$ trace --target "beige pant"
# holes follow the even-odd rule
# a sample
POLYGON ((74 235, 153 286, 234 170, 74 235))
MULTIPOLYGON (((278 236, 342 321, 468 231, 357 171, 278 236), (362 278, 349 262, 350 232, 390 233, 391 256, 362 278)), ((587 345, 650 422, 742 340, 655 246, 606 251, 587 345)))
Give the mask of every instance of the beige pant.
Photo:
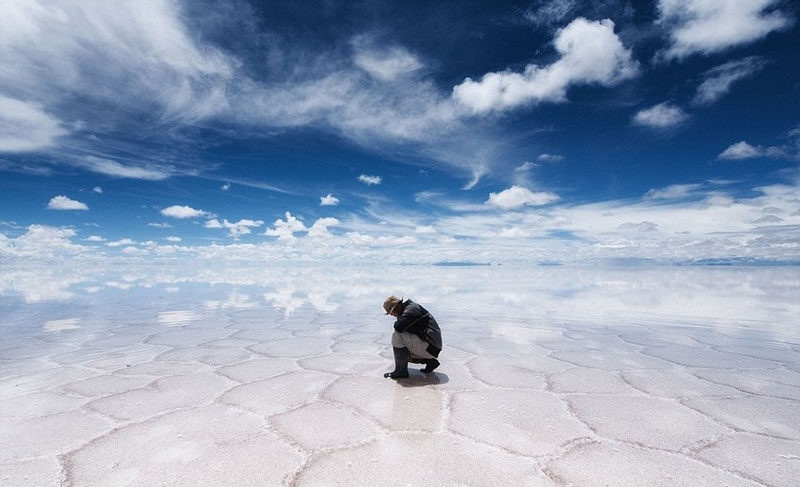
POLYGON ((392 346, 396 348, 407 348, 409 351, 410 359, 433 359, 436 358, 427 351, 429 344, 418 336, 414 334, 406 332, 401 333, 395 331, 392 335, 392 346))

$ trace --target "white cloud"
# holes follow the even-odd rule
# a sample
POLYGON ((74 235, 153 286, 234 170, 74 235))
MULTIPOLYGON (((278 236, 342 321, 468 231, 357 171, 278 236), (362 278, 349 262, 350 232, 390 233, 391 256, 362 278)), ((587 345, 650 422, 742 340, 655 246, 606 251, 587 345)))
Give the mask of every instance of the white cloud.
POLYGON ((765 215, 765 216, 752 220, 751 223, 755 224, 759 224, 780 223, 784 221, 784 219, 780 217, 773 215, 765 215))
POLYGON ((432 234, 436 233, 436 230, 434 226, 430 225, 419 225, 415 227, 414 232, 418 234, 432 234))
POLYGON ((250 296, 246 294, 241 294, 237 291, 233 291, 226 301, 218 300, 205 300, 203 303, 205 309, 222 309, 231 308, 246 309, 258 307, 258 303, 250 299, 250 296))
POLYGON ((530 8, 524 12, 523 16, 531 22, 537 25, 547 25, 560 23, 568 16, 577 5, 576 0, 549 0, 539 3, 538 8, 530 8))
POLYGON ((246 235, 251 233, 251 228, 256 228, 264 224, 264 222, 260 220, 242 219, 237 222, 229 222, 226 218, 221 221, 212 218, 205 223, 205 228, 209 228, 213 229, 224 228, 229 230, 229 235, 235 239, 237 239, 242 235, 246 235))
POLYGON ((566 91, 571 85, 588 84, 599 84, 603 86, 611 86, 635 76, 638 71, 638 64, 632 59, 630 50, 625 48, 614 32, 614 24, 611 20, 593 21, 579 17, 558 32, 554 41, 555 50, 561 55, 554 63, 543 67, 530 63, 522 73, 508 71, 487 73, 478 82, 469 78, 453 88, 453 98, 474 113, 482 113, 513 108, 522 105, 543 102, 560 102, 566 100, 566 91))
POLYGON ((693 184, 677 184, 657 189, 650 189, 644 196, 645 199, 670 199, 685 198, 695 193, 703 187, 701 184, 691 183, 693 184))
POLYGON ((688 120, 688 115, 680 108, 668 103, 662 103, 640 111, 633 117, 633 122, 638 125, 658 129, 664 129, 674 127, 688 120))
POLYGON ((99 194, 103 194, 103 189, 99 186, 95 186, 92 191, 99 194))
POLYGON ((543 153, 538 156, 537 155, 537 160, 545 162, 559 162, 563 160, 564 156, 556 154, 543 153))
POLYGON ((106 245, 110 247, 114 247, 127 246, 138 244, 135 241, 129 238, 126 238, 115 241, 112 241, 107 243, 106 245))
POLYGON ((224 219, 222 223, 222 226, 229 229, 229 235, 234 238, 238 238, 242 235, 251 234, 251 228, 256 228, 261 226, 265 223, 261 220, 241 219, 239 221, 231 223, 224 219))
MULTIPOLYGON (((431 146, 431 142, 448 143, 443 134, 451 134, 454 128, 460 127, 459 112, 451 101, 432 82, 403 75, 391 83, 377 83, 361 70, 349 64, 333 66, 325 76, 320 77, 318 72, 304 73, 302 68, 298 68, 301 79, 275 87, 265 87, 236 94, 236 118, 254 123, 283 127, 310 126, 325 127, 366 147, 386 142, 414 142, 423 144, 419 150, 438 150, 439 144, 431 146)), ((464 166, 463 160, 458 164, 450 158, 435 158, 448 164, 464 166)))
POLYGON ((348 232, 345 237, 352 243, 358 246, 379 247, 393 247, 397 246, 410 245, 418 242, 418 239, 412 236, 405 235, 400 237, 388 236, 380 236, 376 237, 372 235, 365 234, 358 232, 348 232))
MULTIPOLYGON (((700 258, 748 257, 766 259, 795 259, 800 245, 800 187, 797 183, 753 188, 742 199, 724 191, 727 185, 738 194, 743 188, 730 182, 705 181, 697 184, 675 185, 650 191, 640 199, 611 200, 585 204, 559 204, 504 212, 486 212, 475 208, 441 214, 424 211, 393 212, 397 221, 403 222, 401 227, 379 224, 388 217, 373 211, 373 221, 362 221, 356 217, 342 223, 344 234, 324 234, 325 238, 293 238, 299 230, 313 232, 289 214, 269 232, 278 237, 278 229, 292 245, 277 245, 271 241, 248 244, 218 244, 190 246, 160 245, 150 242, 138 243, 139 250, 124 250, 129 242, 119 242, 120 252, 108 252, 109 247, 79 246, 71 243, 75 230, 39 226, 30 228, 27 236, 12 238, 0 233, 0 259, 27 261, 52 259, 60 263, 78 254, 82 268, 102 268, 93 264, 143 256, 168 262, 199 259, 213 262, 240 261, 262 262, 266 259, 329 262, 434 262, 444 260, 472 260, 506 262, 529 262, 537 260, 562 260, 566 262, 601 257, 643 257, 672 262, 700 258), (413 232, 416 228, 430 225, 438 231, 433 239, 413 232)), ((328 228, 332 221, 321 219, 311 228, 328 228)))
POLYGON ((166 241, 174 243, 181 242, 182 239, 180 237, 174 236, 169 236, 165 238, 166 241))
POLYGON ((540 165, 533 163, 529 161, 525 161, 520 165, 514 168, 515 173, 516 172, 526 172, 540 165))
POLYGON ((338 205, 339 201, 339 199, 335 197, 331 194, 330 193, 324 197, 320 197, 320 206, 334 206, 338 205))
POLYGON ((779 4, 779 0, 659 0, 659 22, 668 29, 671 43, 668 49, 661 54, 667 59, 682 59, 696 53, 709 54, 723 51, 734 46, 748 44, 764 37, 769 33, 789 26, 791 22, 788 16, 779 10, 771 8, 779 4))
POLYGON ((63 195, 59 195, 52 198, 47 205, 47 209, 54 210, 88 210, 89 208, 86 204, 69 198, 63 195))
MULTIPOLYGON (((353 56, 343 56, 338 42, 314 51, 285 39, 274 42, 266 59, 269 78, 252 78, 248 60, 237 59, 205 39, 217 38, 213 30, 221 17, 230 14, 226 26, 238 22, 255 25, 247 5, 234 9, 226 2, 220 6, 225 12, 189 19, 197 8, 173 0, 93 4, 77 0, 60 1, 57 9, 43 0, 22 0, 3 3, 4 27, 0 33, 0 89, 24 101, 34 100, 43 112, 82 133, 61 145, 55 137, 62 133, 59 128, 31 145, 38 147, 52 144, 61 152, 57 162, 115 176, 157 180, 179 174, 196 175, 208 167, 163 158, 157 148, 123 159, 118 153, 132 154, 131 145, 138 138, 154 139, 155 143, 172 141, 181 128, 209 118, 231 124, 245 135, 266 129, 303 127, 332 132, 367 148, 384 148, 386 143, 410 143, 409 150, 440 165, 469 173, 475 182, 499 156, 502 145, 475 120, 467 120, 450 95, 422 72, 422 62, 402 46, 386 47, 386 42, 364 42, 370 36, 358 36, 353 43, 353 56), (78 155, 86 153, 98 158, 88 160, 78 155)), ((46 170, 32 165, 29 170, 46 170)))
POLYGON ((106 241, 106 239, 100 236, 95 235, 91 235, 86 239, 87 241, 96 242, 102 242, 106 241))
POLYGON ((358 177, 358 181, 368 185, 377 185, 381 183, 383 179, 379 176, 374 176, 362 174, 358 177))
POLYGON ((735 160, 759 157, 763 154, 760 149, 749 144, 745 141, 741 141, 733 144, 724 150, 718 157, 720 159, 730 159, 735 160))
POLYGON ((503 238, 525 238, 531 236, 528 232, 518 227, 507 227, 509 228, 504 228, 497 233, 497 236, 503 238))
POLYGON ((175 205, 168 207, 161 210, 161 214, 165 216, 180 219, 196 218, 210 216, 211 214, 204 210, 195 209, 185 205, 175 205))
MULTIPOLYGON (((68 133, 61 126, 59 121, 36 105, 8 97, 0 94, 0 152, 24 152, 40 150, 52 146, 57 138, 68 133)), ((4 21, 4 29, 8 27, 8 23, 4 21)))
POLYGON ((648 221, 642 221, 638 223, 629 222, 623 223, 618 226, 618 229, 623 230, 634 230, 642 232, 652 232, 657 230, 658 226, 656 223, 648 221))
POLYGON ((308 237, 315 238, 322 238, 331 236, 328 230, 328 227, 339 225, 341 223, 338 219, 331 217, 325 217, 317 220, 308 230, 308 237))
POLYGON ((231 183, 229 182, 227 182, 220 187, 220 188, 222 191, 226 191, 230 190, 231 186, 231 183))
POLYGON ((0 67, 0 85, 12 92, 43 96, 45 104, 57 104, 65 94, 90 102, 113 102, 116 107, 136 112, 149 113, 156 107, 158 116, 194 120, 224 105, 224 85, 231 78, 234 63, 213 47, 196 43, 182 23, 181 7, 175 2, 164 0, 141 2, 88 3, 80 0, 65 0, 54 6, 34 0, 3 2, 4 27, 0 33, 0 67))
POLYGON ((277 219, 274 223, 272 228, 267 229, 263 235, 273 236, 277 236, 278 240, 292 242, 296 241, 294 234, 296 232, 306 231, 307 229, 303 223, 289 212, 285 213, 286 220, 277 219))
POLYGON ((559 199, 556 194, 548 192, 533 192, 526 188, 515 185, 498 193, 490 193, 486 204, 506 210, 517 209, 527 205, 534 206, 539 206, 551 203, 559 199))
POLYGON ((152 222, 147 224, 149 226, 157 228, 173 228, 171 227, 173 226, 168 223, 164 222, 152 222))
POLYGON ((698 105, 706 105, 717 101, 729 92, 732 84, 737 81, 748 77, 752 75, 763 68, 766 63, 761 57, 755 56, 751 56, 743 59, 731 61, 711 69, 704 74, 704 80, 699 86, 696 94, 692 101, 698 105))
POLYGON ((398 46, 383 48, 377 48, 370 39, 361 36, 354 41, 355 53, 353 60, 356 65, 373 77, 383 81, 392 81, 399 77, 415 71, 422 67, 422 63, 405 48, 398 46))
POLYGON ((156 181, 162 180, 168 178, 171 174, 165 170, 160 168, 148 168, 124 165, 116 161, 92 156, 88 156, 75 164, 90 171, 121 178, 126 178, 156 181))
POLYGON ((719 154, 718 158, 725 160, 739 160, 762 157, 781 157, 786 156, 785 151, 779 147, 768 147, 754 146, 749 144, 745 141, 741 141, 731 145, 719 154))
POLYGON ((26 233, 16 238, 10 239, 0 232, 0 256, 21 258, 25 261, 50 258, 60 259, 65 257, 84 253, 90 248, 72 243, 70 239, 77 235, 73 229, 34 224, 27 227, 26 233))

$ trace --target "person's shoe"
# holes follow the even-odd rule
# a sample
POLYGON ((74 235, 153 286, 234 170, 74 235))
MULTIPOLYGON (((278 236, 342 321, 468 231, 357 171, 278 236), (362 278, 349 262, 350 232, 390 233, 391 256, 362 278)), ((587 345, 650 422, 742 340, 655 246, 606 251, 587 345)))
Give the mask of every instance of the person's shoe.
POLYGON ((384 378, 399 379, 409 377, 408 370, 408 366, 409 354, 408 349, 404 347, 402 348, 393 347, 394 358, 395 362, 395 370, 384 374, 384 378))
POLYGON ((440 362, 436 359, 429 359, 425 361, 426 366, 425 368, 421 370, 421 372, 426 373, 432 373, 438 366, 439 368, 440 362))

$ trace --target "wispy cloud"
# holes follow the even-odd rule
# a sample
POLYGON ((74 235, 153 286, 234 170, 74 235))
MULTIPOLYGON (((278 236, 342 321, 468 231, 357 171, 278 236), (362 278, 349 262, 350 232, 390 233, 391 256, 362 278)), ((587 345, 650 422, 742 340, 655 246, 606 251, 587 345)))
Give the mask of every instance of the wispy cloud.
POLYGON ((149 226, 157 228, 172 228, 172 225, 168 223, 164 222, 152 222, 147 224, 149 226))
POLYGON ((58 119, 47 113, 38 106, 21 100, 10 98, 0 94, 0 152, 23 152, 40 150, 52 146, 58 137, 67 133, 58 119))
POLYGON ((639 65, 632 59, 630 50, 625 48, 614 32, 614 23, 610 20, 594 21, 578 18, 558 32, 553 42, 560 58, 551 64, 543 67, 530 63, 522 73, 507 71, 487 73, 477 82, 469 78, 453 88, 453 97, 463 106, 475 113, 483 113, 514 108, 523 105, 544 102, 563 102, 566 98, 566 91, 571 85, 592 84, 611 86, 637 75, 639 65))
POLYGON ((141 179, 146 180, 157 181, 165 179, 171 176, 169 171, 162 168, 158 168, 154 167, 150 168, 125 165, 113 160, 109 159, 92 156, 88 156, 83 159, 75 163, 87 170, 98 173, 121 178, 141 179))
POLYGON ((99 194, 103 194, 103 190, 100 186, 96 186, 91 190, 94 192, 99 194))
POLYGON ((0 38, 0 91, 14 94, 14 99, 0 96, 0 151, 42 151, 46 163, 71 166, 116 177, 158 180, 174 175, 202 171, 203 163, 174 165, 162 160, 165 151, 150 150, 135 142, 173 146, 182 138, 181 127, 223 113, 227 106, 224 88, 230 84, 237 61, 188 30, 180 2, 161 0, 92 5, 78 0, 61 1, 57 7, 35 0, 3 3, 4 25, 0 38), (118 159, 124 155, 137 154, 133 161, 118 159))
POLYGON ((129 246, 137 244, 137 242, 129 238, 126 238, 114 241, 113 241, 106 243, 107 246, 112 247, 116 247, 129 246))
POLYGON ((559 162, 565 159, 563 155, 555 154, 543 153, 539 155, 538 154, 537 159, 538 161, 547 162, 559 162))
POLYGON ((659 16, 658 22, 668 30, 671 44, 661 55, 667 59, 682 59, 694 54, 710 54, 723 51, 734 46, 748 44, 762 38, 771 32, 788 27, 792 21, 783 11, 773 8, 779 4, 779 0, 751 0, 747 1, 729 0, 660 0, 658 4, 659 16))
POLYGON ((59 195, 59 196, 52 197, 47 206, 47 209, 54 210, 89 210, 89 206, 82 202, 68 198, 67 196, 59 195))
MULTIPOLYGON (((297 195, 302 193, 297 191, 283 187, 267 183, 251 178, 226 178, 226 182, 220 189, 224 191, 228 191, 233 183, 239 186, 247 187, 259 189, 285 194, 297 195)), ((196 173, 195 176, 204 179, 217 180, 218 178, 205 175, 201 173, 196 173)))
MULTIPOLYGON (((32 0, 7 6, 5 13, 10 27, 3 32, 0 47, 0 87, 23 100, 36 100, 38 110, 49 117, 53 129, 30 147, 50 147, 51 164, 65 164, 110 176, 158 181, 176 175, 207 177, 213 163, 186 159, 196 145, 191 142, 194 125, 202 121, 213 132, 216 121, 235 127, 239 137, 300 126, 330 132, 400 161, 408 160, 396 154, 411 154, 443 168, 455 169, 471 178, 465 187, 472 187, 504 157, 504 135, 481 117, 474 117, 449 89, 431 80, 423 58, 400 44, 371 35, 358 35, 317 52, 299 46, 289 54, 275 47, 273 54, 282 59, 314 59, 319 62, 287 64, 264 80, 246 68, 248 62, 206 40, 214 37, 204 22, 184 23, 187 17, 178 3, 165 0, 93 7, 76 0, 61 2, 57 13, 32 0), (41 42, 40 33, 47 32, 47 42, 41 42), (184 137, 190 141, 174 149, 184 137), (146 142, 150 150, 143 150, 139 142, 146 142)), ((536 79, 549 82, 540 98, 554 100, 572 84, 589 83, 612 84, 632 75, 636 66, 613 32, 611 21, 591 22, 579 19, 560 32, 554 44, 562 59, 537 71, 536 79)), ((291 194, 295 193, 271 184, 232 179, 226 182, 291 194)), ((17 169, 41 170, 18 162, 17 169)))
POLYGON ((354 39, 354 55, 353 60, 355 65, 379 80, 391 81, 420 69, 423 65, 419 59, 402 46, 379 47, 371 36, 360 36, 354 39))
POLYGON ((764 157, 786 157, 787 153, 781 147, 769 147, 755 146, 751 145, 745 141, 741 141, 731 145, 719 154, 718 158, 725 160, 740 160, 764 157))
POLYGON ((521 228, 517 227, 506 227, 501 229, 495 234, 489 234, 503 239, 526 238, 530 236, 529 232, 521 228))
POLYGON ((128 2, 113 4, 90 4, 77 0, 59 2, 58 8, 47 8, 36 1, 12 2, 4 5, 5 24, 0 51, 0 64, 15 68, 0 70, 0 85, 33 97, 45 96, 47 104, 60 101, 67 94, 77 95, 89 102, 110 101, 130 112, 146 113, 157 106, 162 116, 192 120, 215 110, 224 99, 220 90, 232 75, 233 63, 211 45, 199 45, 188 33, 181 20, 180 7, 174 2, 159 0, 148 2, 128 2), (48 42, 41 42, 41 32, 47 32, 48 42))
POLYGON ((537 2, 529 8, 523 13, 524 18, 537 25, 545 25, 545 26, 562 22, 573 12, 577 5, 577 0, 547 0, 543 2, 537 2))
POLYGON ((377 236, 369 235, 358 232, 348 232, 345 236, 351 244, 357 247, 368 247, 385 248, 403 246, 407 246, 418 242, 418 239, 412 236, 392 237, 394 236, 377 236))
POLYGON ((618 229, 623 230, 633 230, 643 232, 652 232, 658 230, 658 224, 648 221, 642 221, 637 223, 629 222, 623 223, 618 226, 618 229))
POLYGON ((638 111, 633 118, 633 123, 640 126, 656 129, 666 129, 675 127, 687 121, 689 116, 679 107, 666 102, 638 111))
POLYGON ((436 230, 434 226, 430 225, 419 225, 414 228, 414 233, 423 234, 432 234, 436 233, 436 230))
POLYGON ((685 198, 691 196, 700 190, 703 186, 702 184, 692 183, 690 184, 675 184, 663 188, 651 189, 645 193, 644 198, 647 199, 674 199, 685 198))
POLYGON ((169 207, 168 207, 161 210, 161 214, 168 217, 180 219, 198 218, 203 217, 211 216, 211 213, 204 210, 197 209, 184 205, 174 205, 169 207))
POLYGON ((729 92, 733 83, 751 76, 763 68, 767 63, 764 59, 758 56, 751 56, 743 59, 727 62, 708 71, 704 75, 704 80, 699 86, 696 94, 692 101, 695 105, 707 105, 715 102, 721 98, 729 92))

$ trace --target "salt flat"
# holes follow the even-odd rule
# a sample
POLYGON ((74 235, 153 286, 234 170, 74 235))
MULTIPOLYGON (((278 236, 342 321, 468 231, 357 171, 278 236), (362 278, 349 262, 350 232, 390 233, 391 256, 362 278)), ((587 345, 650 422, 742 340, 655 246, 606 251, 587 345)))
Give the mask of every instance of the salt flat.
POLYGON ((247 485, 319 485, 700 486, 795 486, 800 474, 800 303, 800 271, 796 268, 532 268, 415 266, 372 269, 141 268, 126 269, 3 268, 0 285, 0 483, 5 486, 247 485), (391 367, 391 319, 383 315, 380 302, 391 293, 421 301, 440 322, 445 342, 441 368, 426 377, 413 364, 410 379, 395 382, 381 377, 391 367))

